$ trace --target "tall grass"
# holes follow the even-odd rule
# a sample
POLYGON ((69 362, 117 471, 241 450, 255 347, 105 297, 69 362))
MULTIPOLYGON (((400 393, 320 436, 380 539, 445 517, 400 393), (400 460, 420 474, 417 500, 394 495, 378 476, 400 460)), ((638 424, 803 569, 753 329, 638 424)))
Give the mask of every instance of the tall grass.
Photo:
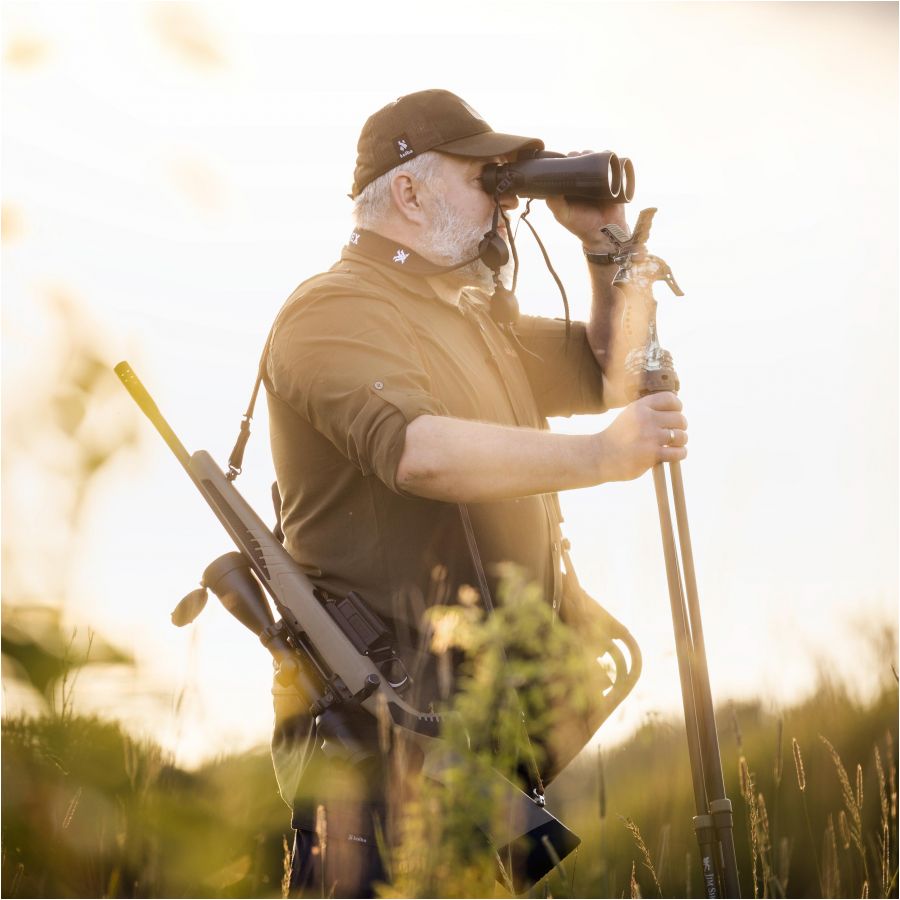
MULTIPOLYGON (((2 894, 6 897, 280 897, 288 841, 288 812, 279 799, 266 751, 222 758, 192 772, 177 768, 158 746, 130 738, 116 723, 69 714, 4 720, 2 755, 2 894)), ((825 683, 806 701, 776 713, 753 701, 719 709, 718 721, 728 793, 733 802, 738 861, 744 897, 897 897, 897 684, 892 680, 872 702, 859 702, 839 685, 825 683)), ((695 813, 682 723, 658 720, 645 726, 623 745, 583 753, 548 790, 548 804, 584 842, 532 896, 704 896, 691 822, 695 813)), ((461 758, 457 787, 449 793, 426 784, 409 798, 396 849, 388 860, 394 883, 383 891, 388 896, 475 896, 509 894, 495 851, 472 824, 490 815, 490 797, 478 791, 479 760, 499 764, 490 748, 504 729, 502 709, 512 710, 517 729, 533 698, 526 693, 515 700, 509 690, 518 680, 498 677, 497 633, 482 630, 474 620, 478 664, 470 667, 454 708, 470 717, 451 739, 479 752, 461 758)), ((526 615, 519 620, 528 641, 540 622, 526 615)), ((498 762, 514 773, 520 761, 514 753, 498 762)))
MULTIPOLYGON (((897 823, 895 746, 898 702, 897 684, 892 680, 872 702, 860 703, 838 684, 824 683, 808 700, 778 713, 753 702, 717 711, 727 792, 733 803, 738 864, 744 897, 897 897, 897 823), (784 734, 791 734, 792 777, 785 777, 784 734)), ((673 721, 648 723, 627 744, 604 751, 604 792, 608 818, 597 823, 595 802, 586 798, 585 784, 596 778, 594 767, 580 757, 550 793, 567 822, 586 839, 580 855, 578 896, 620 896, 631 891, 631 861, 638 863, 634 874, 643 897, 657 894, 656 879, 664 896, 704 896, 691 820, 695 814, 683 724, 673 721), (664 855, 669 859, 690 859, 686 873, 655 865, 655 872, 647 871, 646 856, 664 855), (638 825, 644 836, 658 836, 640 846, 629 823, 638 825), (614 827, 621 816, 627 826, 614 827)))
POLYGON ((4 720, 2 755, 2 896, 9 897, 160 897, 281 896, 282 838, 288 830, 286 810, 277 794, 267 753, 258 753, 219 760, 191 773, 175 767, 155 743, 132 740, 116 723, 75 716, 46 716, 38 718, 22 717, 4 720))

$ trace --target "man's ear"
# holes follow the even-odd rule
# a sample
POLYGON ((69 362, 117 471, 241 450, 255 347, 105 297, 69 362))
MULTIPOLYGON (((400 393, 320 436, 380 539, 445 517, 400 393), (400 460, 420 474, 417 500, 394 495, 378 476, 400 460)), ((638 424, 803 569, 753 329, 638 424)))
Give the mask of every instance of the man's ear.
POLYGON ((425 214, 420 201, 420 191, 423 185, 407 172, 401 171, 392 178, 390 187, 393 205, 397 213, 403 220, 416 225, 425 224, 425 214))

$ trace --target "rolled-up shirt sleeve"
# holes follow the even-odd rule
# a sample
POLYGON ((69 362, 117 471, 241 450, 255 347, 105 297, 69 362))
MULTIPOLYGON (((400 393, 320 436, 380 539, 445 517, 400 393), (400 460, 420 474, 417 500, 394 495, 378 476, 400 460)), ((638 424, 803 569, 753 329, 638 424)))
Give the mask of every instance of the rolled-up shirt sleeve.
POLYGON ((589 345, 585 323, 572 321, 568 338, 564 320, 527 316, 521 316, 516 326, 516 333, 526 353, 520 349, 519 355, 540 413, 545 416, 569 416, 575 414, 604 412, 607 408, 604 400, 602 372, 589 345))
POLYGON ((275 323, 269 347, 266 375, 275 394, 326 438, 364 475, 374 475, 392 490, 402 493, 396 485, 396 471, 403 451, 407 424, 420 415, 447 415, 446 406, 433 395, 430 381, 413 329, 390 302, 372 296, 312 295, 286 306, 275 323))

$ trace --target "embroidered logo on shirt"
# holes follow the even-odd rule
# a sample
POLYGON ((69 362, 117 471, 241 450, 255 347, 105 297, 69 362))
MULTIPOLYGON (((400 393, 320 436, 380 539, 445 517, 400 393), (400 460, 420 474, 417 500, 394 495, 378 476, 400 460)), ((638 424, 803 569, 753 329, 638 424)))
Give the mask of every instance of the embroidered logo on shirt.
POLYGON ((405 263, 409 256, 408 252, 402 249, 398 249, 395 256, 393 257, 393 261, 401 265, 405 263))
POLYGON ((360 234, 354 231, 351 234, 349 238, 349 242, 354 245, 358 245, 360 238, 360 234))

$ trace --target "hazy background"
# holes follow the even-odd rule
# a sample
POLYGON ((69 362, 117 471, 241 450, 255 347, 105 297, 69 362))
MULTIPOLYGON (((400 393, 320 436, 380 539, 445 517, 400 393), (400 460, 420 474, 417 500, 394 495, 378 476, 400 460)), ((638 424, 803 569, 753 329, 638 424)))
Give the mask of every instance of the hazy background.
MULTIPOLYGON (((897 520, 897 5, 858 3, 468 3, 410 7, 382 4, 6 3, 3 10, 3 547, 5 612, 29 601, 61 609, 65 627, 92 628, 139 663, 84 671, 75 701, 153 735, 184 764, 265 741, 270 723, 268 655, 214 602, 190 630, 171 627, 167 613, 229 542, 169 452, 121 389, 77 362, 129 360, 187 446, 226 460, 252 387, 259 353, 272 318, 294 285, 335 260, 350 228, 349 191, 359 128, 370 113, 402 93, 440 86, 462 95, 498 130, 541 136, 551 150, 612 149, 635 160, 638 188, 631 211, 658 206, 651 249, 670 263, 686 297, 659 288, 661 340, 675 357, 692 438, 685 476, 714 694, 785 702, 812 689, 818 671, 838 673, 864 694, 896 660, 893 650, 875 653, 883 625, 897 626, 897 520)), ((645 674, 625 706, 600 734, 606 742, 624 736, 646 716, 679 708, 680 700, 653 489, 648 478, 563 495, 566 529, 583 584, 634 631, 645 652, 645 674)), ((588 313, 587 278, 578 243, 536 202, 533 217, 580 318, 588 313)), ((519 301, 526 312, 562 315, 557 290, 522 228, 519 301)), ((267 519, 272 475, 263 402, 238 487, 267 519)), ((2 689, 5 712, 35 700, 9 676, 2 689)), ((605 417, 553 421, 558 430, 603 428, 605 417)))

